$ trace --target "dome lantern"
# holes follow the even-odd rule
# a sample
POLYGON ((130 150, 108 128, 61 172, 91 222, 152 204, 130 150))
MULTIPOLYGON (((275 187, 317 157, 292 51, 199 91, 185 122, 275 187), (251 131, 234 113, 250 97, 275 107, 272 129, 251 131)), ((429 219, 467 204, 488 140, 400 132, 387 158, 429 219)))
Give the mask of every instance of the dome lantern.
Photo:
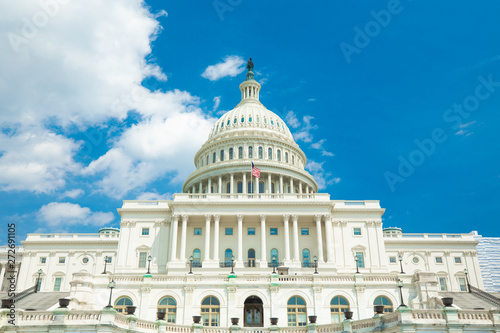
POLYGON ((253 69, 254 65, 253 64, 252 58, 249 58, 247 65, 247 72, 245 81, 242 82, 239 87, 241 91, 242 102, 251 101, 259 101, 259 94, 261 86, 254 78, 253 69))

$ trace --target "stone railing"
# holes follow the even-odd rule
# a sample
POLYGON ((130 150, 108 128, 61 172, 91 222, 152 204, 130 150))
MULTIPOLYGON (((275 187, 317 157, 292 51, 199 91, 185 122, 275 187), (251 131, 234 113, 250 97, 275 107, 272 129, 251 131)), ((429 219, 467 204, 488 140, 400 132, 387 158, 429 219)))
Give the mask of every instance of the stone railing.
POLYGON ((236 193, 232 194, 224 193, 221 194, 217 193, 196 193, 192 194, 188 193, 176 193, 174 196, 174 202, 197 200, 205 200, 209 201, 216 200, 264 200, 274 199, 286 201, 302 200, 325 201, 329 201, 331 195, 324 193, 301 193, 303 194, 295 193, 288 193, 280 194, 274 193, 248 194, 236 193))
MULTIPOLYGON (((496 330, 500 321, 500 310, 496 309, 489 310, 460 310, 451 306, 443 309, 433 310, 413 310, 409 308, 401 308, 394 312, 359 320, 345 320, 341 323, 321 325, 311 324, 299 327, 275 326, 257 328, 246 328, 237 326, 225 327, 204 327, 200 324, 186 325, 180 325, 170 324, 162 320, 152 321, 143 320, 131 315, 124 315, 112 309, 105 309, 98 311, 71 310, 58 308, 53 311, 19 311, 15 313, 16 332, 48 332, 52 326, 65 328, 57 332, 73 332, 85 330, 90 326, 100 332, 101 328, 111 333, 125 332, 138 333, 168 332, 181 333, 239 333, 272 333, 276 332, 285 333, 323 333, 346 332, 393 332, 400 331, 400 326, 412 327, 415 332, 423 332, 431 326, 433 332, 447 332, 450 325, 462 328, 455 332, 472 331, 490 332, 496 330)), ((0 314, 0 332, 6 331, 13 332, 10 328, 11 312, 7 309, 1 309, 0 314)))

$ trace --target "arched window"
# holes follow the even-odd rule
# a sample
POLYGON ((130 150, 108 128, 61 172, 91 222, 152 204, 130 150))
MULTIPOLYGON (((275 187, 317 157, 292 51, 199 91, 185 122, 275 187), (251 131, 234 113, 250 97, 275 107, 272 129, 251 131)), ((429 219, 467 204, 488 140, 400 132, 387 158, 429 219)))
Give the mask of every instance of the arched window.
POLYGON ((259 182, 259 193, 264 193, 264 182, 260 181, 262 182, 259 182))
POLYGON ((261 122, 260 121, 260 119, 258 115, 257 114, 257 118, 255 119, 257 119, 257 123, 261 122))
POLYGON ((373 305, 384 305, 384 312, 393 312, 393 307, 392 303, 387 297, 383 296, 379 296, 375 298, 373 305))
POLYGON ((263 149, 264 148, 260 147, 258 149, 258 158, 261 159, 263 158, 263 149))
POLYGON ((234 121, 233 123, 236 124, 237 122, 237 118, 235 116, 234 121))
POLYGON ((293 296, 288 300, 287 304, 287 308, 288 326, 306 326, 307 322, 307 318, 306 305, 304 299, 298 296, 293 296))
POLYGON ((224 161, 224 150, 221 150, 220 155, 220 161, 224 161))
POLYGON ((227 192, 226 190, 226 193, 231 193, 231 186, 230 182, 228 182, 226 188, 227 192))
POLYGON ((280 163, 281 161, 281 150, 277 150, 277 159, 280 163))
POLYGON ((331 315, 332 323, 338 323, 343 321, 344 319, 343 313, 349 311, 349 303, 344 297, 340 296, 335 296, 331 301, 331 315))
POLYGON ((240 180, 237 184, 237 193, 242 193, 242 190, 243 186, 241 181, 240 180))
POLYGON ((310 253, 309 249, 303 249, 302 254, 303 267, 311 267, 310 258, 310 253))
POLYGON ((201 251, 199 249, 195 249, 193 252, 193 267, 201 267, 201 251))
POLYGON ((220 318, 220 304, 217 298, 212 296, 208 296, 202 300, 201 307, 201 313, 203 326, 219 326, 220 318))
POLYGON ((255 250, 253 249, 249 249, 248 252, 248 267, 255 267, 255 250))
POLYGON ((253 158, 253 148, 254 147, 250 146, 248 148, 248 158, 251 158, 249 159, 253 158))
POLYGON ((232 249, 227 249, 225 250, 224 265, 226 267, 231 267, 232 263, 232 258, 233 254, 232 253, 232 249))
POLYGON ((250 124, 252 122, 252 118, 253 117, 249 116, 249 120, 248 120, 250 124))
POLYGON ((268 159, 271 160, 272 160, 273 157, 272 148, 268 148, 268 159))
POLYGON ((285 163, 288 163, 288 152, 285 152, 285 163))
POLYGON ((238 157, 239 159, 243 159, 243 147, 239 147, 238 150, 238 157))
POLYGON ((229 151, 229 159, 232 160, 233 158, 233 148, 230 148, 229 151))
POLYGON ((213 155, 213 163, 216 163, 216 152, 214 152, 213 155))
POLYGON ((273 257, 275 258, 276 264, 279 260, 278 251, 276 248, 272 248, 274 249, 271 249, 270 254, 270 259, 271 263, 273 261, 273 257))
POLYGON ((133 304, 132 300, 128 297, 124 296, 117 299, 114 307, 117 312, 121 313, 125 313, 126 311, 126 307, 128 306, 132 306, 133 304))
POLYGON ((253 183, 255 182, 249 181, 248 180, 248 184, 247 193, 252 194, 253 192, 253 188, 254 184, 253 183))
POLYGON ((175 323, 176 321, 176 303, 175 299, 169 296, 165 297, 163 297, 158 303, 157 312, 162 312, 166 313, 166 317, 165 320, 170 323, 175 323))
POLYGON ((241 118, 241 123, 244 123, 244 117, 241 118))

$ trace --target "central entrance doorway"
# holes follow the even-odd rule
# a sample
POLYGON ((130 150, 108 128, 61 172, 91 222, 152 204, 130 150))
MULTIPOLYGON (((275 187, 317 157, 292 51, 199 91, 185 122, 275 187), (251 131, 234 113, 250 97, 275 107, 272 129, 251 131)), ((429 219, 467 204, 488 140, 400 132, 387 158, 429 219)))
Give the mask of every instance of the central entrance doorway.
POLYGON ((250 296, 245 300, 244 305, 244 327, 263 327, 263 302, 259 297, 255 296, 250 296))

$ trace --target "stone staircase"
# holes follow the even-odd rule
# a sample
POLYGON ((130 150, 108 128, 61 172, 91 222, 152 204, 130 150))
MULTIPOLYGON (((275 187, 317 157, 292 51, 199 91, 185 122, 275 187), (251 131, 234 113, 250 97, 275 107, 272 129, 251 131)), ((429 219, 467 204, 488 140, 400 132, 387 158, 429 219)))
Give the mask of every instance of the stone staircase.
POLYGON ((463 292, 439 292, 439 297, 453 297, 454 305, 462 309, 473 310, 488 310, 492 308, 497 306, 496 305, 484 299, 473 293, 463 292))
POLYGON ((58 299, 68 297, 70 293, 68 292, 39 292, 37 293, 33 293, 16 302, 16 308, 25 310, 28 309, 34 309, 39 311, 43 311, 48 309, 57 304, 58 304, 58 299))

